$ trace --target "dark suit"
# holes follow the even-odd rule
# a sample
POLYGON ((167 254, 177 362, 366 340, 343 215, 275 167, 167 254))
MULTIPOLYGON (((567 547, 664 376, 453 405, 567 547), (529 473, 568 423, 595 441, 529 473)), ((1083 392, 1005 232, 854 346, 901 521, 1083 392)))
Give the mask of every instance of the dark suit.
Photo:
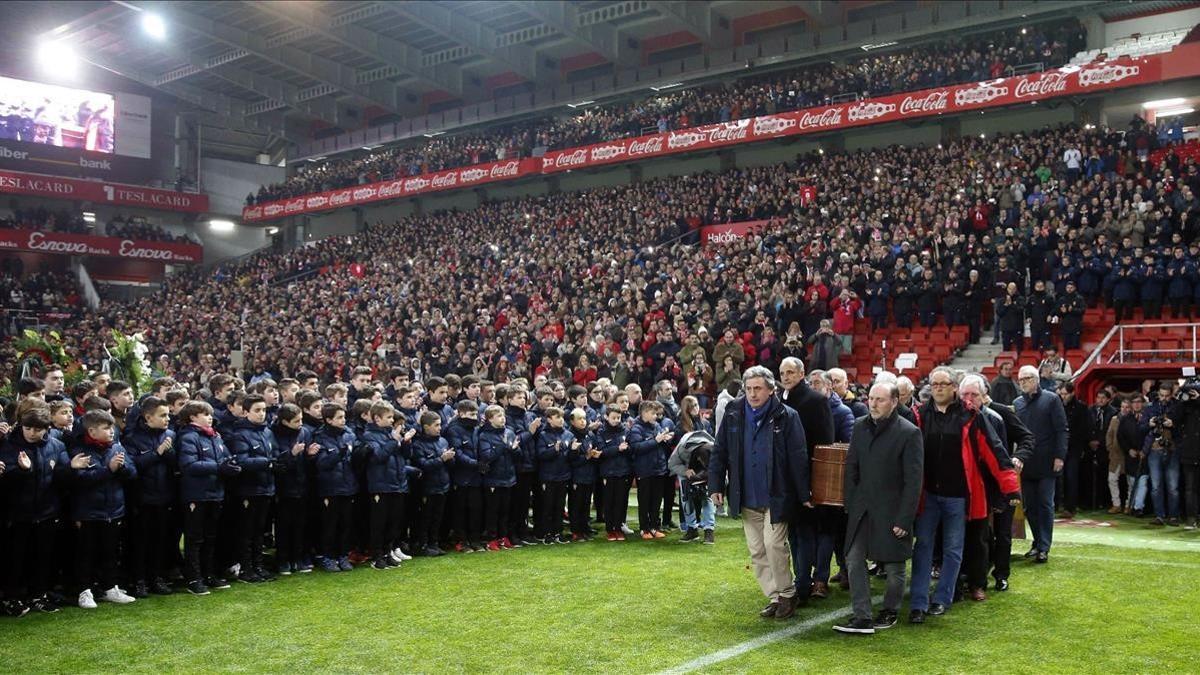
POLYGON ((845 500, 848 519, 846 538, 848 544, 846 557, 854 611, 856 618, 871 619, 870 589, 866 558, 882 563, 889 578, 883 608, 894 611, 899 610, 905 583, 905 561, 911 558, 917 508, 923 480, 923 442, 921 430, 894 413, 879 422, 869 416, 856 420, 845 467, 845 500), (906 536, 896 537, 893 527, 904 529, 906 536))
MULTIPOLYGON (((824 396, 811 388, 806 381, 802 381, 791 390, 782 389, 780 396, 785 405, 796 411, 800 418, 805 434, 810 462, 816 446, 835 443, 834 422, 828 401, 824 396)), ((827 507, 807 508, 801 507, 797 516, 789 522, 789 536, 797 595, 808 598, 813 580, 813 568, 817 565, 818 535, 818 517, 827 507)), ((822 568, 819 578, 822 582, 828 582, 828 569, 822 568)), ((828 545, 832 551, 833 545, 832 539, 828 545)))

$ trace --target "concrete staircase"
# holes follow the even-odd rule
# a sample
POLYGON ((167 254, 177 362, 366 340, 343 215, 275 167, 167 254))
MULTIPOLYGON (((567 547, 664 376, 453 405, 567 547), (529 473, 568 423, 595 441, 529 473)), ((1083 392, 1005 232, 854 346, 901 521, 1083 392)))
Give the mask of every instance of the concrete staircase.
POLYGON ((948 363, 949 367, 972 373, 979 373, 983 368, 992 366, 995 359, 1003 350, 1001 345, 991 345, 991 334, 983 335, 981 342, 969 344, 959 355, 948 363))

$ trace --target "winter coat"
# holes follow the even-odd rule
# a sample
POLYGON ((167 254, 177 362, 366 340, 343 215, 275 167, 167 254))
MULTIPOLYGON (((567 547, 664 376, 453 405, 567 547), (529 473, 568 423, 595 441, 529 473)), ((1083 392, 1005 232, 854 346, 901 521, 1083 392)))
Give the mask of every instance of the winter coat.
POLYGON ((855 421, 845 465, 844 492, 847 517, 846 543, 854 542, 856 535, 865 537, 868 559, 881 562, 901 562, 912 557, 916 515, 921 494, 924 454, 921 430, 898 415, 876 421, 868 415, 855 421), (896 537, 893 531, 894 526, 906 531, 905 537, 896 537))
MULTIPOLYGON (((960 402, 954 402, 947 412, 956 416, 955 423, 961 427, 961 454, 967 489, 967 521, 986 519, 991 509, 1004 508, 1009 500, 1020 495, 1020 479, 1013 467, 1012 458, 995 433, 980 414, 971 414, 960 402)), ((928 420, 933 419, 935 402, 931 401, 921 408, 918 417, 924 435, 928 420)))
POLYGON ((498 429, 485 421, 478 434, 478 459, 483 477, 483 486, 490 488, 508 488, 515 484, 516 476, 512 458, 516 451, 512 446, 517 439, 514 433, 506 427, 498 429))
POLYGON ((359 440, 360 445, 366 452, 367 458, 366 481, 368 494, 386 494, 407 493, 409 490, 408 477, 419 473, 419 469, 409 465, 408 458, 410 448, 393 437, 391 428, 368 424, 359 440))
POLYGON ((631 461, 632 449, 620 450, 620 445, 626 441, 626 429, 622 426, 611 427, 606 421, 592 434, 592 445, 601 452, 599 471, 602 478, 616 478, 629 477, 632 471, 631 461))
POLYGON ((457 417, 442 431, 451 449, 455 450, 456 454, 451 469, 452 484, 457 487, 480 487, 483 483, 483 475, 481 471, 477 441, 479 430, 479 424, 475 419, 466 420, 457 417))
MULTIPOLYGON (((802 503, 810 501, 809 461, 803 427, 796 412, 781 403, 776 397, 771 397, 756 434, 771 434, 767 473, 770 519, 773 524, 789 522, 802 503)), ((709 466, 709 492, 727 494, 730 515, 740 513, 741 501, 745 425, 752 422, 747 420, 745 397, 740 397, 726 408, 720 431, 716 436, 709 466)))
POLYGON ((177 450, 178 440, 174 431, 168 429, 160 430, 148 428, 145 423, 145 418, 139 415, 123 434, 122 444, 137 468, 138 478, 136 482, 127 486, 126 495, 128 503, 132 507, 140 504, 158 506, 174 504, 177 497, 177 450), (161 456, 156 450, 168 438, 172 439, 172 445, 161 456))
POLYGON ((184 503, 222 501, 225 496, 224 484, 222 478, 223 473, 230 470, 225 468, 232 458, 220 434, 214 432, 211 436, 205 431, 193 425, 187 425, 177 433, 177 454, 180 477, 179 490, 180 501, 184 503))
POLYGON ((598 458, 594 459, 588 457, 588 453, 591 448, 592 440, 592 435, 587 429, 579 430, 569 428, 573 441, 577 440, 581 443, 577 449, 572 441, 572 446, 568 451, 568 458, 571 469, 571 481, 577 485, 593 485, 597 479, 598 458))
MULTIPOLYGON (((520 446, 513 456, 513 463, 516 473, 530 473, 536 471, 536 453, 535 440, 536 434, 529 430, 530 425, 537 415, 519 408, 511 406, 505 406, 506 425, 517 436, 520 446)), ((539 426, 539 431, 544 427, 544 423, 539 426)))
POLYGON ((322 425, 314 435, 312 441, 320 447, 314 459, 316 477, 317 495, 323 498, 353 496, 358 492, 358 481, 352 466, 352 457, 356 441, 354 434, 347 428, 340 429, 329 425, 322 425))
POLYGON ((234 495, 240 497, 271 497, 275 495, 274 461, 278 451, 275 445, 273 436, 266 424, 255 424, 244 418, 236 421, 227 442, 228 448, 242 470, 229 485, 234 495))
POLYGON ((662 444, 655 437, 664 430, 662 425, 656 422, 648 422, 638 419, 628 432, 627 439, 629 446, 629 451, 632 455, 632 467, 634 474, 637 478, 646 478, 667 475, 666 458, 666 452, 662 444))
POLYGON ((825 397, 811 388, 807 382, 802 381, 790 390, 781 389, 781 399, 783 403, 797 412, 801 420, 804 430, 810 456, 817 445, 829 445, 835 442, 834 422, 831 407, 825 397))
POLYGON ((536 443, 538 462, 538 481, 543 482, 565 482, 571 480, 571 468, 570 457, 571 447, 576 440, 574 434, 566 427, 558 430, 548 426, 538 434, 536 443))
POLYGON ((429 436, 419 431, 412 441, 412 462, 422 471, 420 488, 423 495, 438 495, 447 493, 450 488, 450 472, 449 463, 443 460, 441 456, 446 450, 450 449, 449 442, 441 436, 429 436))
POLYGON ((5 474, 0 475, 0 493, 6 506, 4 513, 8 520, 22 523, 39 522, 58 517, 60 513, 59 490, 56 484, 56 467, 60 466, 65 450, 65 444, 47 434, 40 443, 30 443, 25 440, 22 427, 16 425, 7 436, 0 451, 0 459, 6 466, 5 474), (25 452, 31 463, 30 470, 21 469, 18 462, 20 452, 25 452))
POLYGON ((1017 455, 1024 465, 1020 476, 1024 479, 1041 479, 1054 477, 1058 472, 1054 471, 1053 460, 1058 459, 1066 461, 1068 446, 1067 419, 1061 399, 1053 393, 1046 391, 1040 391, 1031 396, 1025 393, 1014 402, 1014 408, 1023 423, 1034 433, 1035 439, 1033 451, 1025 455, 1017 455))
POLYGON ((312 442, 311 432, 304 426, 294 430, 277 423, 271 427, 276 457, 275 468, 276 494, 281 499, 303 499, 308 493, 310 480, 315 469, 314 460, 308 456, 306 450, 297 455, 292 455, 292 449, 298 442, 306 447, 312 442))
POLYGON ((59 454, 58 467, 70 472, 70 518, 74 521, 114 521, 125 517, 125 494, 124 483, 137 479, 136 464, 126 455, 126 462, 114 472, 108 467, 115 455, 125 452, 119 441, 105 446, 86 442, 80 437, 65 451, 59 454), (71 458, 84 453, 91 459, 91 464, 87 469, 70 469, 71 458))

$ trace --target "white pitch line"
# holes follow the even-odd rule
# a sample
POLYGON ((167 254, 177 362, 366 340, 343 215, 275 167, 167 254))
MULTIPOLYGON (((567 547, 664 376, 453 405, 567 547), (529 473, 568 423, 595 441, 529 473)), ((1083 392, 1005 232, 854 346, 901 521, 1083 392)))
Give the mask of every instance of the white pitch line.
MULTIPOLYGON (((1081 555, 1072 553, 1060 553, 1054 556, 1054 557, 1088 561, 1107 562, 1126 564, 1132 562, 1128 559, 1113 557, 1085 555, 1081 555)), ((1154 566, 1162 566, 1193 569, 1200 569, 1200 563, 1195 563, 1172 561, 1156 561, 1147 562, 1146 564, 1154 566)))
MULTIPOLYGON (((659 673, 659 675, 682 675, 714 665, 795 635, 806 632, 842 617, 849 616, 851 612, 849 606, 839 610, 835 610, 811 617, 801 622, 694 659, 659 673)), ((872 603, 877 604, 882 601, 883 595, 878 595, 872 598, 872 603)))

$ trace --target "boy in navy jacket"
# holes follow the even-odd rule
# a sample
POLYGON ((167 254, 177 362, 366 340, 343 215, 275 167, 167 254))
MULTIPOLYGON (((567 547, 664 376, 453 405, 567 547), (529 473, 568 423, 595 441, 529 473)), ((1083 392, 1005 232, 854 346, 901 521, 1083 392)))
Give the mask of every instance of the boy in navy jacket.
POLYGON ((413 462, 421 471, 421 491, 420 524, 415 534, 414 549, 426 556, 435 557, 444 554, 438 546, 438 540, 447 493, 450 487, 450 476, 449 467, 457 455, 445 438, 441 437, 441 417, 437 412, 427 411, 419 415, 420 431, 413 440, 413 462))
POLYGON ((58 605, 46 597, 50 587, 50 573, 54 566, 54 545, 59 529, 60 507, 55 479, 55 468, 65 450, 61 441, 50 437, 51 415, 47 409, 39 406, 25 411, 7 436, 0 451, 0 487, 0 495, 4 496, 7 523, 6 544, 9 564, 4 585, 6 599, 3 604, 4 613, 16 617, 22 616, 32 608, 46 613, 58 611, 58 605))
POLYGON ((456 417, 448 426, 443 434, 456 454, 451 469, 451 475, 453 486, 451 496, 451 525, 459 541, 454 545, 457 552, 483 551, 483 503, 482 488, 483 478, 478 459, 477 438, 479 423, 477 402, 463 399, 455 405, 456 417))
POLYGON ((179 471, 179 497, 183 509, 185 574, 188 592, 197 595, 207 595, 211 589, 229 589, 228 581, 214 574, 214 560, 222 507, 225 496, 223 478, 236 476, 241 470, 213 426, 213 409, 207 402, 190 400, 180 411, 178 420, 181 425, 176 440, 179 471))
POLYGON ((516 482, 512 490, 509 518, 510 537, 517 542, 528 545, 538 543, 529 532, 527 521, 532 506, 534 486, 537 480, 536 437, 542 427, 542 419, 534 413, 526 410, 526 392, 519 388, 513 388, 508 391, 506 406, 507 424, 520 441, 519 452, 514 455, 514 466, 516 473, 516 482))
POLYGON ((630 429, 628 439, 633 455, 632 463, 638 486, 639 524, 642 540, 666 538, 666 534, 660 531, 661 524, 659 519, 666 485, 668 479, 666 445, 674 437, 673 431, 664 428, 657 420, 663 406, 656 401, 643 401, 639 408, 639 418, 630 429))
POLYGON ((542 490, 536 523, 537 534, 544 544, 569 543, 570 539, 562 533, 562 517, 567 485, 571 478, 570 452, 578 450, 580 444, 566 427, 563 410, 552 406, 546 409, 546 426, 536 440, 539 478, 542 490))
POLYGON ((83 434, 73 440, 71 447, 60 454, 58 466, 69 478, 71 501, 71 519, 76 530, 75 581, 79 591, 78 603, 81 608, 92 609, 96 607, 92 587, 95 581, 105 590, 103 599, 118 604, 125 604, 135 601, 117 585, 119 540, 122 522, 125 516, 124 483, 137 477, 134 463, 128 460, 123 447, 115 441, 116 421, 108 412, 90 411, 82 419, 83 434))
POLYGON ((399 565, 402 559, 400 540, 404 520, 409 476, 419 471, 407 462, 411 451, 410 441, 416 430, 409 430, 406 435, 395 423, 395 412, 390 403, 383 401, 373 404, 369 412, 371 421, 365 428, 359 445, 368 453, 366 478, 370 504, 370 547, 376 557, 372 566, 376 569, 385 569, 399 565))
POLYGON ((347 417, 345 407, 337 403, 325 403, 321 410, 323 424, 314 436, 313 440, 320 448, 315 457, 317 494, 320 500, 322 541, 325 557, 321 566, 327 572, 350 571, 349 550, 351 529, 352 499, 359 489, 352 465, 352 455, 356 440, 353 433, 347 427, 347 417))
POLYGON ((266 423, 267 406, 264 398, 258 394, 247 394, 242 401, 245 415, 234 423, 228 442, 229 450, 242 470, 231 485, 236 516, 237 537, 234 552, 240 567, 238 579, 246 583, 259 583, 273 579, 263 563, 263 538, 269 506, 275 494, 274 464, 276 453, 273 437, 266 423))
POLYGON ((629 458, 629 444, 626 440, 626 431, 623 423, 621 411, 615 407, 608 407, 605 412, 604 425, 593 434, 593 447, 600 452, 599 472, 604 481, 604 498, 605 524, 608 541, 625 541, 622 527, 628 510, 629 480, 631 469, 629 458))
POLYGON ((519 441, 516 436, 506 425, 506 416, 503 407, 494 405, 486 408, 484 414, 484 423, 478 433, 478 459, 483 477, 484 521, 484 536, 488 538, 488 550, 495 551, 505 548, 514 548, 508 534, 508 515, 511 491, 516 479, 512 459, 513 454, 518 451, 519 441))
POLYGON ((568 455, 571 468, 572 489, 569 496, 568 505, 569 522, 573 541, 590 540, 592 536, 589 518, 593 487, 598 477, 597 467, 600 451, 592 447, 587 410, 583 408, 577 407, 569 413, 569 431, 573 439, 568 455))
POLYGON ((280 407, 276 422, 271 428, 273 448, 275 452, 276 492, 277 496, 275 533, 276 541, 276 558, 279 574, 288 576, 293 572, 312 572, 312 565, 308 555, 308 536, 309 484, 313 468, 313 459, 320 447, 312 441, 312 435, 303 422, 303 413, 298 405, 288 403, 280 407))
POLYGON ((150 592, 166 595, 172 592, 165 580, 165 559, 168 533, 173 516, 172 509, 176 501, 176 468, 175 433, 170 428, 169 408, 165 400, 151 396, 141 401, 139 417, 128 421, 122 443, 137 469, 137 480, 126 492, 129 515, 126 527, 128 576, 132 583, 132 595, 137 598, 147 597, 150 592))

